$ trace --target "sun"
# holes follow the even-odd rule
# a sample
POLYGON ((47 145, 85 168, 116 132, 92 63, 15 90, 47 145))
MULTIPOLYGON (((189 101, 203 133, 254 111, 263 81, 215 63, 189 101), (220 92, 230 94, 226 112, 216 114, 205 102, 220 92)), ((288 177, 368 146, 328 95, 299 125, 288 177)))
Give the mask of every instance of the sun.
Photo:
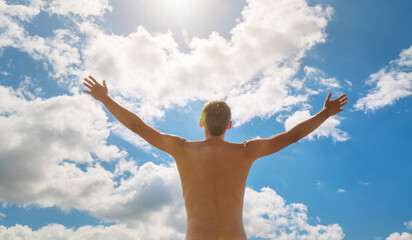
POLYGON ((158 0, 158 9, 161 14, 165 17, 171 21, 175 21, 182 22, 192 21, 196 20, 207 1, 189 0, 158 0))

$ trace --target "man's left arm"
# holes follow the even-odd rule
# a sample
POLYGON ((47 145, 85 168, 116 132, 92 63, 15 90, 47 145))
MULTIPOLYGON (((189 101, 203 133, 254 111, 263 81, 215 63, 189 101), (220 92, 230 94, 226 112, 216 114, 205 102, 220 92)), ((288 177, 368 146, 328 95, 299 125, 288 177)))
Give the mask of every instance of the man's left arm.
POLYGON ((83 84, 91 90, 89 91, 84 90, 83 92, 87 93, 94 97, 98 101, 99 101, 112 113, 114 117, 126 127, 140 136, 150 144, 155 147, 172 155, 174 155, 181 151, 183 144, 187 141, 183 138, 176 136, 168 134, 163 133, 157 130, 143 122, 141 118, 132 112, 127 109, 123 107, 115 101, 109 96, 107 87, 105 81, 103 81, 103 85, 99 84, 91 75, 88 80, 86 77, 83 84))

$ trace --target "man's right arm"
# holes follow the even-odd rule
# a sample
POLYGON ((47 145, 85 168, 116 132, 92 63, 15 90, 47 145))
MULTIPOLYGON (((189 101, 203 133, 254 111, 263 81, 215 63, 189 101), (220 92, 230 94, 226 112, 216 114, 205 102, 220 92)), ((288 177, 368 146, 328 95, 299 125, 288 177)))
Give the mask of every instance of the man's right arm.
POLYGON ((335 115, 343 110, 342 108, 347 102, 348 97, 344 94, 332 101, 330 101, 331 93, 329 93, 324 105, 324 107, 320 112, 308 119, 300 123, 288 131, 267 138, 251 140, 244 143, 247 151, 248 155, 254 160, 261 157, 272 154, 284 148, 293 143, 297 142, 312 132, 316 129, 331 116, 335 115))

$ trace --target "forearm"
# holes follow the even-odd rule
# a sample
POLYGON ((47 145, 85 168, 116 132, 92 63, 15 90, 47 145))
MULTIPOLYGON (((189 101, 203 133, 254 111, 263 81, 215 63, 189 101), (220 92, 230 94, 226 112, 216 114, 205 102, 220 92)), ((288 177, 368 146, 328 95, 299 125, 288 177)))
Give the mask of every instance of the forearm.
POLYGON ((315 115, 308 119, 300 123, 291 129, 289 130, 295 138, 296 141, 298 141, 306 136, 312 132, 319 127, 322 123, 326 121, 330 116, 330 115, 325 108, 315 115))
POLYGON ((114 117, 126 127, 137 134, 153 146, 172 155, 179 151, 181 145, 185 140, 179 137, 174 136, 167 134, 162 133, 150 126, 143 122, 141 118, 135 114, 120 105, 107 95, 103 98, 102 102, 107 109, 112 113, 114 117))
POLYGON ((143 122, 142 121, 137 115, 123 107, 115 101, 109 96, 107 94, 107 97, 106 97, 101 101, 106 108, 107 108, 109 112, 111 112, 114 117, 126 127, 134 132, 139 122, 143 122))

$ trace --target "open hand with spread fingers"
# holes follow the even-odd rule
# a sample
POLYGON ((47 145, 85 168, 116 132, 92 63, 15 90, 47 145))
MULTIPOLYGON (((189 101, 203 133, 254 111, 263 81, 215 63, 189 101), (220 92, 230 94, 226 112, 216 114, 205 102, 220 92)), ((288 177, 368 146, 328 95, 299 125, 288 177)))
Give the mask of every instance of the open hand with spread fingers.
POLYGON ((103 80, 103 85, 102 85, 95 80, 92 76, 87 77, 89 78, 84 78, 84 80, 83 84, 90 89, 90 91, 84 90, 82 91, 89 94, 98 101, 102 102, 107 96, 108 98, 108 88, 107 88, 105 80, 103 80))
POLYGON ((344 94, 333 100, 332 101, 330 100, 332 95, 333 94, 329 93, 326 100, 325 101, 324 105, 324 109, 328 112, 330 116, 332 116, 344 110, 343 109, 342 107, 347 103, 348 98, 346 94, 344 94))

